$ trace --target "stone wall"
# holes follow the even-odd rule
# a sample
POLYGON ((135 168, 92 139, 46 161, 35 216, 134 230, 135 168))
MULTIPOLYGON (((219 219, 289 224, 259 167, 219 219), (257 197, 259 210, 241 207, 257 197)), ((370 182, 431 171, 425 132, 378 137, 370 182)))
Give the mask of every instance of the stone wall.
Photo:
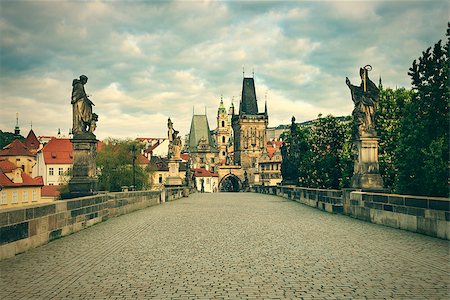
POLYGON ((371 193, 353 189, 333 190, 316 189, 290 186, 278 186, 274 187, 262 186, 256 186, 252 188, 254 192, 276 195, 302 203, 332 213, 338 213, 366 221, 387 226, 406 230, 444 239, 450 240, 450 198, 425 197, 379 193, 371 193))
POLYGON ((165 195, 170 201, 183 197, 183 188, 170 188, 165 194, 158 191, 146 191, 130 192, 110 193, 53 202, 26 207, 6 209, 0 211, 0 260, 26 251, 44 244, 59 237, 65 236, 106 220, 111 217, 117 216, 158 204, 164 201, 161 197, 165 195))

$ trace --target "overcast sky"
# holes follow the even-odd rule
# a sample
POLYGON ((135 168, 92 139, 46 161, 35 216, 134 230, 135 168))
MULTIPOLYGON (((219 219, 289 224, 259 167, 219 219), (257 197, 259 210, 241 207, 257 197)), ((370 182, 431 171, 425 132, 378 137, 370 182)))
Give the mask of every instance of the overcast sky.
POLYGON ((260 1, 176 1, 146 2, 119 1, 97 2, 49 1, 0 1, 0 130, 13 131, 17 111, 23 135, 28 133, 31 121, 36 135, 55 135, 59 127, 66 134, 72 121, 70 98, 72 80, 83 73, 90 78, 85 88, 95 105, 94 110, 99 116, 97 138, 165 137, 167 118, 171 117, 175 128, 183 134, 188 133, 193 110, 200 114, 207 110, 210 127, 215 129, 217 109, 222 94, 226 107, 230 105, 232 97, 238 109, 242 86, 243 66, 247 77, 254 75, 260 111, 267 97, 270 126, 289 123, 293 114, 299 122, 314 119, 318 114, 349 115, 354 107, 345 81, 347 75, 355 86, 360 83, 358 67, 370 64, 373 68, 369 75, 376 83, 381 74, 384 86, 410 87, 408 69, 422 51, 445 37, 449 13, 449 1, 331 1, 310 2, 298 1, 277 2, 260 1))

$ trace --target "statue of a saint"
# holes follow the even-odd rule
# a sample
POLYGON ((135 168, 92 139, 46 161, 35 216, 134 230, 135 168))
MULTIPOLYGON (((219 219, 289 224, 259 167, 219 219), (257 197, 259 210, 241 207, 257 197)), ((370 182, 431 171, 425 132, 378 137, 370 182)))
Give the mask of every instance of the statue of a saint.
POLYGON ((96 127, 96 122, 98 119, 97 115, 94 116, 92 112, 92 106, 94 106, 93 102, 89 99, 85 91, 84 86, 88 80, 87 76, 81 75, 78 79, 74 79, 72 85, 73 86, 71 103, 73 106, 73 127, 72 131, 74 135, 83 133, 88 132, 93 132, 96 127))
POLYGON ((170 118, 168 120, 168 138, 169 142, 168 151, 168 159, 172 159, 179 160, 181 159, 181 145, 182 147, 181 137, 178 136, 179 131, 178 131, 173 128, 173 124, 170 118))
POLYGON ((364 68, 360 68, 360 76, 362 80, 360 86, 353 86, 347 76, 346 79, 346 83, 350 89, 353 102, 355 106, 352 113, 357 129, 358 136, 367 135, 376 135, 375 130, 375 112, 377 108, 379 99, 379 90, 375 83, 370 80, 367 73, 372 69, 370 65, 366 65, 364 68))

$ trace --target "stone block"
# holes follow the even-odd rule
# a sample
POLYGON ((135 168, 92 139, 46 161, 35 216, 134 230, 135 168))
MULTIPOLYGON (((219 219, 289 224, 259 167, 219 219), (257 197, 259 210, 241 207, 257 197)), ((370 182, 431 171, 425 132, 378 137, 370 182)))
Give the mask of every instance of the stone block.
POLYGON ((8 221, 8 213, 6 212, 0 212, 0 226, 3 226, 9 224, 8 221))
POLYGON ((417 220, 417 232, 433 236, 437 236, 437 222, 438 220, 429 219, 422 217, 418 217, 417 220))
POLYGON ((29 231, 28 222, 22 222, 24 223, 15 224, 7 226, 1 227, 0 228, 0 245, 2 245, 19 240, 26 238, 28 238, 29 234, 29 231))
POLYGON ((54 204, 47 204, 45 205, 44 205, 37 207, 34 208, 34 218, 38 218, 52 214, 54 214, 56 211, 56 205, 54 204))
POLYGON ((15 253, 17 254, 25 252, 31 248, 31 243, 29 238, 24 238, 26 239, 22 239, 15 242, 15 253))
POLYGON ((450 200, 435 200, 429 199, 429 208, 431 209, 445 211, 450 211, 450 200))
POLYGON ((36 219, 28 221, 29 232, 29 236, 31 237, 36 236, 38 232, 39 220, 36 219))
POLYGON ((388 203, 388 195, 380 194, 374 194, 372 197, 372 201, 378 203, 388 203))
POLYGON ((49 234, 49 240, 51 241, 53 240, 61 237, 62 229, 55 229, 57 230, 52 230, 49 234))
POLYGON ((389 211, 392 212, 393 210, 393 206, 388 204, 384 204, 383 206, 383 210, 385 211, 389 211))
POLYGON ((351 192, 350 194, 350 198, 351 200, 362 201, 362 193, 360 192, 351 192))
POLYGON ((30 220, 34 218, 34 208, 28 208, 26 209, 25 210, 25 218, 26 220, 30 220))
POLYGON ((391 204, 399 205, 403 205, 405 204, 404 197, 398 196, 394 196, 390 195, 388 198, 388 202, 391 204))
POLYGON ((424 198, 405 198, 405 205, 408 206, 416 207, 421 208, 428 208, 428 200, 424 198))
POLYGON ((22 208, 19 208, 19 209, 11 211, 8 212, 8 216, 9 224, 13 224, 20 223, 26 220, 25 217, 25 212, 26 210, 22 208))
POLYGON ((59 201, 55 202, 55 209, 57 213, 62 212, 68 211, 67 210, 67 203, 69 202, 65 201, 59 201))
POLYGON ((37 234, 39 234, 48 233, 49 229, 48 222, 48 217, 43 217, 38 219, 37 234))
POLYGON ((48 227, 50 231, 51 231, 57 228, 57 215, 55 214, 51 215, 49 215, 48 218, 48 227))
POLYGON ((11 242, 11 243, 3 245, 0 246, 0 260, 8 258, 14 257, 16 253, 15 250, 16 249, 15 242, 11 242))
POLYGON ((407 214, 413 215, 419 217, 424 217, 425 213, 425 209, 413 207, 407 207, 407 214))
POLYGON ((398 222, 399 228, 410 231, 416 232, 417 230, 417 217, 415 216, 404 214, 398 214, 398 222))
POLYGON ((424 217, 427 218, 441 220, 445 220, 445 213, 444 211, 429 209, 425 209, 424 213, 424 217))
POLYGON ((440 238, 449 240, 450 238, 450 222, 443 220, 438 220, 436 221, 437 237, 439 237, 440 238))

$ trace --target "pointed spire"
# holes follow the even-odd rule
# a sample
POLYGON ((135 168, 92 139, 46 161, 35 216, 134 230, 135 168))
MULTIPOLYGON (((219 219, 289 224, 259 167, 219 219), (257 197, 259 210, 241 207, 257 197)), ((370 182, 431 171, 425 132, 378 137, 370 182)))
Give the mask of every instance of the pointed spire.
POLYGON ((379 81, 379 85, 378 87, 381 91, 383 89, 382 80, 381 76, 380 74, 379 81))
POLYGON ((19 121, 18 117, 19 119, 18 115, 19 115, 17 111, 16 116, 16 124, 14 132, 15 135, 18 136, 20 135, 19 121))
POLYGON ((242 67, 243 73, 243 78, 245 78, 245 70, 244 66, 242 67))
POLYGON ((30 128, 32 131, 33 125, 32 120, 30 123, 30 128))

